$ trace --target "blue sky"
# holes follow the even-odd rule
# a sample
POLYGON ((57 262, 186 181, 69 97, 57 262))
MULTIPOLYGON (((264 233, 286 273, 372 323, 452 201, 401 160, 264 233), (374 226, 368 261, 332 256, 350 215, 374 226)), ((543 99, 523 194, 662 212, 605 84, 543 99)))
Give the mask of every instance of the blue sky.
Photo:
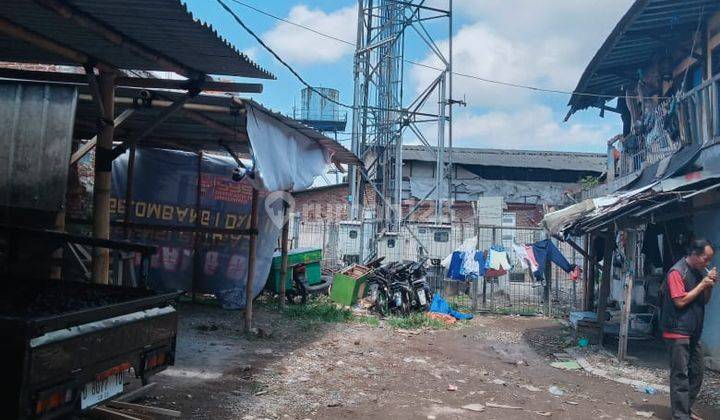
MULTIPOLYGON (((563 90, 573 90, 584 68, 630 4, 632 0, 607 0, 599 3, 582 0, 454 0, 454 67, 456 71, 492 79, 563 90)), ((604 142, 620 130, 620 120, 615 114, 607 113, 604 119, 599 118, 597 110, 579 112, 567 123, 561 122, 567 111, 568 96, 538 93, 490 84, 456 76, 454 94, 455 99, 466 98, 469 106, 455 110, 454 128, 455 144, 460 146, 605 152, 604 142)), ((352 63, 353 47, 267 17, 230 0, 225 1, 253 29, 313 85, 340 89, 342 102, 352 103, 352 63)), ((209 23, 222 35, 262 66, 278 76, 276 81, 263 81, 265 90, 254 98, 277 111, 291 114, 294 103, 299 103, 301 84, 256 42, 213 0, 187 0, 188 6, 197 18, 209 23)), ((241 0, 265 11, 350 41, 356 39, 356 1, 346 0, 299 1, 295 0, 241 0)), ((417 92, 432 75, 433 71, 406 65, 405 92, 417 92)), ((408 36, 405 58, 433 65, 433 59, 416 37, 408 36)), ((430 27, 443 49, 447 44, 447 28, 430 27)), ((447 4, 446 0, 429 0, 429 3, 447 4)), ((348 133, 339 138, 350 138, 348 133)))

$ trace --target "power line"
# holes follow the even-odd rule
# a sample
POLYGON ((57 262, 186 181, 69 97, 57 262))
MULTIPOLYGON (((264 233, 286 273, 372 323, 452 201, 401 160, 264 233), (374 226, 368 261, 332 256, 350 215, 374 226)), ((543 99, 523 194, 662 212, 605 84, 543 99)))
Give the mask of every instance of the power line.
MULTIPOLYGON (((458 76, 476 80, 487 83, 516 88, 519 88, 538 92, 567 95, 584 96, 611 99, 618 97, 618 95, 600 94, 596 93, 567 91, 555 89, 544 88, 525 84, 501 81, 470 74, 460 72, 452 71, 452 74, 458 76)), ((275 15, 239 0, 230 0, 230 1, 281 22, 307 30, 320 36, 340 42, 352 46, 356 46, 356 44, 333 35, 322 32, 310 27, 275 15)), ((407 59, 402 60, 409 64, 438 71, 446 71, 446 69, 414 61, 407 59)), ((645 99, 649 97, 637 96, 628 96, 628 98, 635 99, 645 99)), ((659 96, 655 96, 651 98, 666 99, 670 97, 659 96)))
POLYGON ((311 27, 294 22, 270 13, 251 5, 239 0, 229 0, 242 6, 246 7, 259 13, 287 24, 301 28, 309 31, 321 36, 355 47, 357 45, 353 42, 351 42, 335 36, 321 32, 311 27))
POLYGON ((287 63, 256 34, 246 24, 221 0, 216 0, 228 13, 232 15, 236 22, 240 25, 264 48, 269 52, 294 75, 302 84, 323 98, 331 102, 343 107, 354 109, 353 105, 348 105, 338 101, 326 95, 306 82, 300 74, 291 66, 287 63))

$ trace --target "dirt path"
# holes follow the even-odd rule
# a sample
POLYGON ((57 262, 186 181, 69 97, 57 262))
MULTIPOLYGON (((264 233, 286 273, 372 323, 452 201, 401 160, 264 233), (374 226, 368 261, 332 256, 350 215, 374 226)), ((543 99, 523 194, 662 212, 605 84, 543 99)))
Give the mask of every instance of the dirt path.
MULTIPOLYGON (((240 332, 241 314, 198 306, 183 308, 177 362, 175 368, 155 377, 159 385, 146 403, 181 410, 185 418, 252 419, 270 418, 317 419, 445 419, 486 418, 509 419, 547 418, 564 419, 643 418, 636 412, 654 412, 654 418, 669 419, 668 395, 644 395, 628 386, 597 378, 580 371, 562 371, 549 366, 550 360, 545 356, 564 347, 557 321, 538 318, 499 317, 478 317, 460 329, 416 333, 360 324, 330 324, 312 325, 286 319, 261 309, 258 326, 273 333, 270 338, 248 340, 240 332), (548 389, 554 386, 565 392, 562 396, 553 395, 548 389)), ((697 408, 706 419, 720 418, 720 411, 706 407, 697 408)))

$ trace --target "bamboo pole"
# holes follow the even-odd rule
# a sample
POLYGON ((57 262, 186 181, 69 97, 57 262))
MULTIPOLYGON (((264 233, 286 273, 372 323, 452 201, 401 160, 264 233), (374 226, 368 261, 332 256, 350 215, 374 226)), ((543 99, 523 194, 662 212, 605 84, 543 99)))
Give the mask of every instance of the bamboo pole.
POLYGON ((249 239, 248 262, 248 267, 246 285, 246 296, 245 319, 244 328, 245 332, 252 332, 252 327, 253 309, 252 307, 254 294, 253 292, 253 288, 255 269, 256 245, 258 222, 258 190, 253 187, 251 209, 251 222, 250 229, 253 230, 249 239))
MULTIPOLYGON (((93 236, 102 239, 109 239, 110 230, 109 206, 111 185, 112 153, 114 129, 113 124, 103 123, 99 132, 95 160, 95 178, 93 196, 93 236)), ((104 121, 114 121, 114 86, 115 74, 101 70, 99 80, 100 99, 103 104, 104 115, 101 116, 104 121)), ((92 278, 95 283, 108 284, 109 260, 109 250, 105 248, 94 247, 93 252, 92 278)))
POLYGON ((287 202, 283 201, 283 208, 284 222, 281 237, 281 272, 279 289, 280 309, 284 311, 286 304, 286 285, 288 274, 288 247, 289 227, 288 206, 287 202))

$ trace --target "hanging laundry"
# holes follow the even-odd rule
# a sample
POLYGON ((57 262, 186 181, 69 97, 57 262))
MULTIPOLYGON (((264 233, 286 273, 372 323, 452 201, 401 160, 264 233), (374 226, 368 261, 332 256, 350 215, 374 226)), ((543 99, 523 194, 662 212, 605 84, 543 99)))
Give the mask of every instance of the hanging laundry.
POLYGON ((515 253, 515 255, 521 266, 525 270, 529 268, 528 256, 526 248, 523 245, 519 245, 513 242, 512 247, 515 253))
POLYGON ((480 268, 476 259, 475 258, 475 253, 477 253, 473 250, 471 251, 465 251, 463 254, 463 264, 461 270, 461 274, 465 276, 473 276, 477 277, 479 274, 480 268))
POLYGON ((486 260, 484 255, 484 251, 476 251, 474 257, 474 258, 478 264, 478 276, 484 276, 486 272, 485 263, 486 265, 486 260))
POLYGON ((538 263, 538 269, 534 273, 536 280, 544 280, 544 269, 545 265, 548 260, 552 262, 567 273, 573 271, 576 265, 569 263, 565 257, 560 252, 550 239, 546 239, 534 243, 532 247, 534 255, 538 263))
POLYGON ((538 270, 539 266, 534 253, 532 245, 525 245, 524 247, 526 251, 526 253, 530 267, 531 271, 534 272, 538 270))
POLYGON ((502 269, 498 270, 492 269, 493 268, 486 270, 485 274, 484 275, 485 278, 494 278, 502 276, 507 274, 507 270, 502 269))
POLYGON ((464 262, 464 252, 459 251, 455 251, 452 253, 451 260, 449 266, 447 270, 447 277, 454 280, 464 280, 465 276, 461 272, 464 262))
POLYGON ((506 250, 502 246, 493 245, 488 252, 488 257, 486 261, 486 268, 490 269, 501 270, 506 270, 511 268, 511 264, 506 250))
POLYGON ((571 276, 571 280, 576 281, 578 280, 580 276, 582 271, 579 266, 576 265, 575 267, 570 274, 571 276))

